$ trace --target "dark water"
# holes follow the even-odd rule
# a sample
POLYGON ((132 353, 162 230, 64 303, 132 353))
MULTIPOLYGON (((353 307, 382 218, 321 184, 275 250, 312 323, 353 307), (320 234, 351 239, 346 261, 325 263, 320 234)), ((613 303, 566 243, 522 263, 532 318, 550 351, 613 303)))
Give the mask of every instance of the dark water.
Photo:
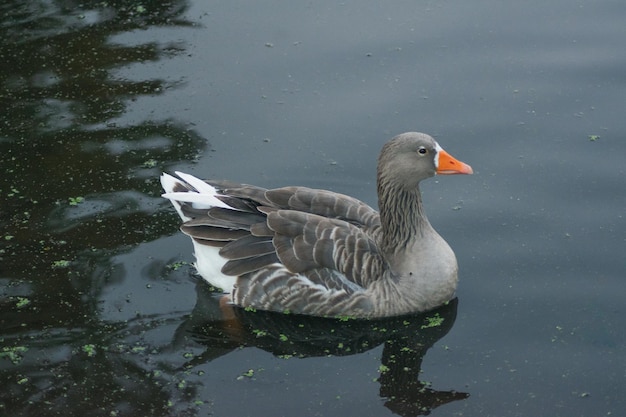
POLYGON ((618 416, 625 410, 626 356, 623 323, 626 312, 626 163, 626 5, 621 1, 494 2, 283 2, 207 4, 203 2, 137 2, 5 1, 0 7, 0 243, 0 416, 319 415, 618 416), (473 166, 475 176, 438 178, 423 185, 429 219, 455 250, 461 267, 458 301, 432 314, 370 323, 338 322, 237 311, 226 321, 208 287, 193 277, 191 243, 177 231, 178 219, 159 193, 158 174, 181 169, 204 177, 220 177, 267 186, 299 184, 345 192, 375 205, 374 168, 378 149, 387 138, 409 129, 432 133, 449 152, 473 166))

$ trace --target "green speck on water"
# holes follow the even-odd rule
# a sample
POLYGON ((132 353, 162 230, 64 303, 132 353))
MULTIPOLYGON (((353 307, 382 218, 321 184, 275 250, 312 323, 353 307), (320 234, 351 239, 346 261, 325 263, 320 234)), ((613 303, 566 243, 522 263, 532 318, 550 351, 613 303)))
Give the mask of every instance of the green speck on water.
POLYGON ((249 370, 241 374, 237 379, 240 380, 244 378, 252 378, 254 375, 254 371, 253 369, 249 369, 249 370))
POLYGON ((30 300, 28 298, 22 297, 17 297, 17 301, 16 306, 18 309, 27 306, 29 303, 30 305, 30 300))
POLYGON ((432 317, 426 317, 427 323, 421 326, 421 329, 423 329, 435 327, 439 326, 443 323, 444 319, 437 313, 432 317))
POLYGON ((167 265, 168 268, 175 271, 188 264, 186 261, 178 261, 167 265))
POLYGON ((59 268, 65 268, 69 266, 70 265, 70 261, 66 260, 56 260, 58 261, 54 261, 52 265, 52 268, 58 269, 59 268))
POLYGON ((22 355, 21 354, 27 352, 28 348, 24 346, 12 346, 14 347, 4 346, 0 352, 0 358, 5 358, 9 359, 12 363, 16 365, 20 363, 22 359, 22 355))
MULTIPOLYGON (((154 159, 150 159, 148 160, 143 162, 142 166, 145 168, 153 168, 157 165, 157 161, 154 159)), ((137 6, 140 7, 142 6, 137 6)), ((144 10, 145 12, 145 9, 144 10)))
POLYGON ((588 139, 593 142, 598 141, 596 140, 600 139, 600 136, 599 135, 588 135, 588 139))
POLYGON ((67 200, 69 200, 69 205, 72 206, 76 206, 79 204, 84 202, 84 197, 77 196, 79 197, 71 197, 67 200))
POLYGON ((255 334, 256 337, 262 337, 267 336, 268 332, 263 330, 257 329, 252 330, 252 333, 255 334))
POLYGON ((96 352, 96 350, 95 345, 91 344, 85 344, 87 345, 83 345, 82 350, 84 352, 90 357, 91 357, 95 356, 96 352))

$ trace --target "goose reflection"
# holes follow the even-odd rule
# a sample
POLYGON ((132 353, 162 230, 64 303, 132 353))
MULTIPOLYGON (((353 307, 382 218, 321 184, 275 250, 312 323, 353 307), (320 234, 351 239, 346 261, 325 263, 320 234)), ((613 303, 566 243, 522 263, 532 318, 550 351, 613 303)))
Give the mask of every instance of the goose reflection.
POLYGON ((453 298, 448 304, 427 313, 375 320, 332 319, 258 311, 249 311, 220 302, 219 294, 214 294, 201 282, 198 286, 198 301, 190 317, 176 332, 179 340, 191 334, 193 340, 207 347, 204 352, 188 361, 185 366, 192 367, 211 361, 240 347, 257 347, 280 357, 344 356, 362 353, 383 344, 379 393, 386 407, 397 415, 408 416, 428 415, 434 409, 447 403, 468 398, 469 394, 464 392, 435 390, 426 382, 420 381, 421 364, 426 352, 451 329, 456 319, 458 300, 453 298))

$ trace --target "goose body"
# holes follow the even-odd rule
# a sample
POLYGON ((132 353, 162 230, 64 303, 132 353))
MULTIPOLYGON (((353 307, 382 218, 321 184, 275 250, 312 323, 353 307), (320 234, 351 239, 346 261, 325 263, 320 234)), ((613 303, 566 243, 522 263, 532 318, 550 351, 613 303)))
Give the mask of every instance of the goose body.
POLYGON ((432 137, 421 133, 410 132, 396 136, 383 146, 378 161, 377 184, 379 211, 352 197, 329 191, 298 187, 270 189, 224 181, 205 181, 177 171, 178 178, 164 173, 161 177, 165 197, 171 201, 183 222, 181 230, 192 238, 196 259, 196 269, 205 280, 224 291, 230 302, 243 307, 320 316, 347 316, 365 318, 392 316, 429 310, 451 300, 457 287, 457 262, 453 251, 427 221, 422 205, 418 182, 436 174, 472 174, 472 167, 455 159, 442 149, 432 137))

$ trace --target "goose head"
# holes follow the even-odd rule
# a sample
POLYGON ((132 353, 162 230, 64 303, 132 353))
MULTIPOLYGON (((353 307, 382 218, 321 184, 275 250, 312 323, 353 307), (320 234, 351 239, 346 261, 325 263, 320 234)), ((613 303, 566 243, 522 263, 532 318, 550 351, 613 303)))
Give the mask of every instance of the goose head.
POLYGON ((419 182, 437 174, 443 175, 458 174, 473 174, 472 167, 454 158, 448 153, 428 134, 414 132, 408 132, 396 136, 384 145, 380 154, 378 162, 378 183, 392 184, 405 190, 417 189, 419 182))

